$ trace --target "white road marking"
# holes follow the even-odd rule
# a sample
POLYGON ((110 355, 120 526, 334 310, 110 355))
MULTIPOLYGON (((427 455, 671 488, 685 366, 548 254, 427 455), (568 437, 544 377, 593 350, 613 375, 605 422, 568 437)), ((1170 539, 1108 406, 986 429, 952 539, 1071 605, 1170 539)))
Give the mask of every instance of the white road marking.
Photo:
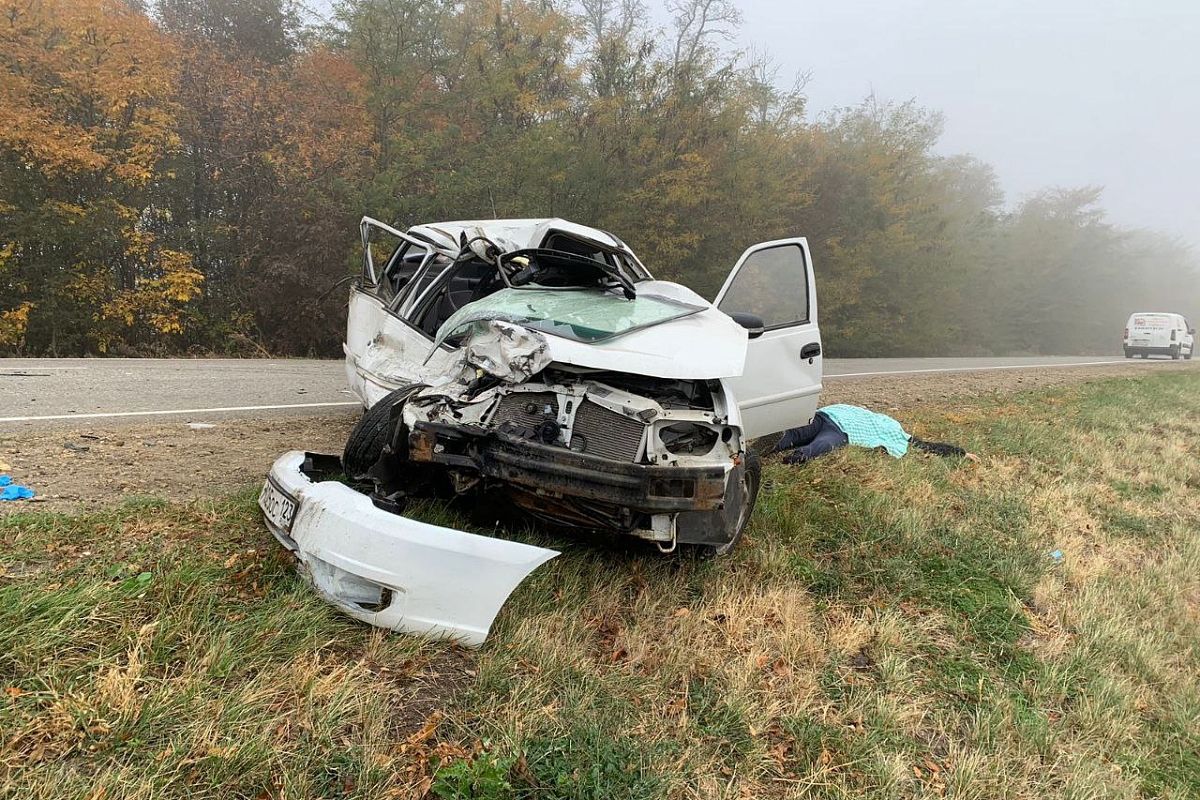
POLYGON ((236 407, 219 407, 122 412, 105 412, 13 417, 0 417, 0 423, 76 419, 91 419, 195 414, 293 409, 352 406, 361 404, 356 401, 341 401, 316 403, 244 406, 236 407))
MULTIPOLYGON (((957 367, 934 368, 846 373, 828 373, 824 375, 825 379, 851 377, 859 377, 893 375, 927 373, 974 372, 1021 369, 1036 369, 1124 364, 1125 360, 1060 363, 957 367)), ((1159 363, 1146 361, 1145 363, 1159 363)))
MULTIPOLYGON (((0 423, 30 422, 79 419, 97 419, 205 414, 213 413, 344 407, 362 405, 357 401, 334 401, 313 403, 239 406, 135 411, 74 413, 67 414, 0 417, 0 423)), ((1160 363, 1151 361, 1136 362, 1120 359, 1106 361, 1030 364, 928 368, 900 370, 886 370, 850 373, 828 373, 823 377, 827 380, 843 378, 932 373, 981 372, 1004 370, 1039 369, 1141 363, 1160 363)), ((37 367, 41 369, 53 369, 53 367, 37 367)))

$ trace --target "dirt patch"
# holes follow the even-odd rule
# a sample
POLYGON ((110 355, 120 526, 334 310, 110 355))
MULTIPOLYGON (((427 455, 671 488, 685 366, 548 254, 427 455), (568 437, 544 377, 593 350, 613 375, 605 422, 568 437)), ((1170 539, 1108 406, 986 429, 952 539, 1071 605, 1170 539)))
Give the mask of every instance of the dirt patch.
MULTIPOLYGON (((275 457, 291 448, 340 453, 359 412, 350 409, 325 415, 250 419, 214 419, 207 422, 213 427, 196 428, 183 421, 37 429, 10 428, 0 431, 0 461, 9 463, 14 478, 40 492, 38 501, 0 503, 0 516, 24 509, 85 510, 108 506, 130 497, 145 496, 182 500, 219 496, 261 482, 275 457)), ((1039 389, 1111 377, 1148 374, 1143 366, 1118 364, 1109 366, 838 378, 828 377, 821 403, 852 403, 891 413, 933 404, 944 408, 947 400, 1039 389)), ((1152 372, 1197 368, 1183 363, 1157 365, 1152 372)))
POLYGON ((217 496, 261 482, 274 459, 285 451, 299 448, 339 454, 358 415, 354 409, 329 415, 267 419, 213 419, 210 427, 195 429, 186 422, 128 424, 99 427, 0 431, 0 460, 9 463, 14 479, 35 489, 40 494, 36 501, 0 503, 0 515, 21 510, 87 510, 112 505, 130 497, 149 496, 178 501, 217 496))
POLYGON ((422 728, 456 705, 462 695, 473 683, 477 674, 478 653, 457 647, 435 651, 420 667, 411 673, 402 668, 399 676, 386 664, 369 664, 375 673, 395 684, 400 701, 395 706, 395 715, 390 719, 391 734, 394 739, 402 741, 419 734, 422 728))

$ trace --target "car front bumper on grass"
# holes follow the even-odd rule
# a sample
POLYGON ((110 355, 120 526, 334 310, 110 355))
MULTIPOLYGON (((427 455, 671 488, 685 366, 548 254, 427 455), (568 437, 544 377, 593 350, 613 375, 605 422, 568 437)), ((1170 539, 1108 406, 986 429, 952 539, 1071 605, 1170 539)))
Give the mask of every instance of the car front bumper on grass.
POLYGON ((415 634, 453 639, 476 647, 485 640, 494 618, 509 595, 531 571, 557 555, 556 551, 424 523, 377 508, 368 496, 338 481, 313 481, 306 472, 318 456, 294 450, 277 458, 258 501, 271 532, 298 559, 301 572, 324 598, 348 615, 369 624, 415 634))

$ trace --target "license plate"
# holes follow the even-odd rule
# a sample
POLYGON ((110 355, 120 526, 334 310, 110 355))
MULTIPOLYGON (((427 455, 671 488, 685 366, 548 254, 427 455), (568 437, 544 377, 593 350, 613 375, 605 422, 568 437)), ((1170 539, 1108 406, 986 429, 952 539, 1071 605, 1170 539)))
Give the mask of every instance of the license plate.
POLYGON ((259 498, 259 505, 267 519, 273 524, 284 531, 289 531, 294 517, 297 506, 296 501, 277 488, 269 480, 265 482, 259 498))

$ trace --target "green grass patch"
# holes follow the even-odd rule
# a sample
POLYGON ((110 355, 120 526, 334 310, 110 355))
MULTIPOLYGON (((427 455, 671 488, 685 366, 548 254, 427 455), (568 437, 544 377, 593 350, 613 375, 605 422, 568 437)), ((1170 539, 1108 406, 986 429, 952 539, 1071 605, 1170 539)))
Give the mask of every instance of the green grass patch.
MULTIPOLYGON (((904 422, 929 438, 961 442, 983 457, 981 464, 843 451, 799 468, 768 462, 765 487, 746 541, 727 559, 666 558, 649 549, 518 531, 516 537, 553 545, 564 553, 531 576, 506 604, 485 647, 476 652, 367 628, 343 618, 309 591, 260 521, 251 490, 223 501, 177 505, 145 500, 93 515, 21 514, 0 519, 0 797, 25 798, 342 798, 974 797, 1200 797, 1200 499, 1200 376, 1172 373, 922 410, 904 422)), ((412 512, 439 524, 464 525, 455 508, 426 503, 412 512)))

